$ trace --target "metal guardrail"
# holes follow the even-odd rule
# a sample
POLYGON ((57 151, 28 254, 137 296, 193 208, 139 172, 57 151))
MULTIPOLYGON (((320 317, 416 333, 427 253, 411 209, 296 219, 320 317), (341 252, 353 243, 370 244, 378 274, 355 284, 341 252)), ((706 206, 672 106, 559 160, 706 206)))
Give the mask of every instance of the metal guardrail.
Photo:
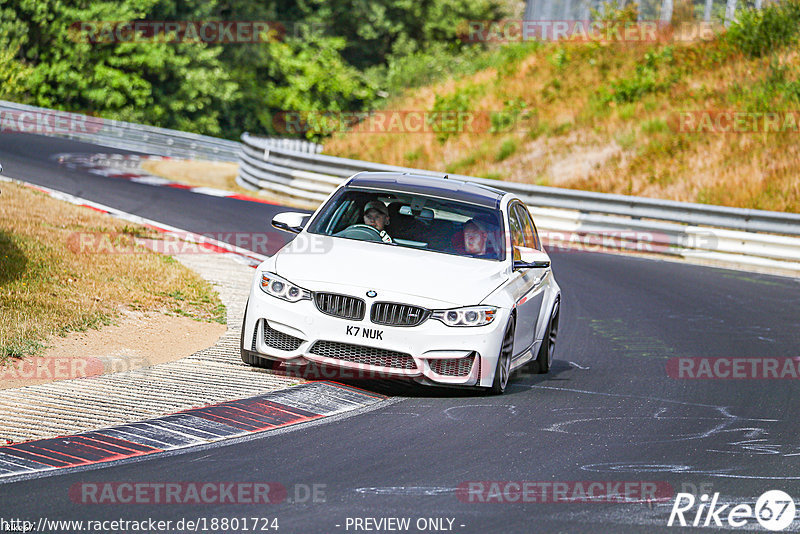
POLYGON ((251 146, 264 150, 270 148, 274 148, 288 150, 298 152, 317 154, 323 151, 323 145, 300 139, 268 137, 261 137, 253 136, 248 134, 248 138, 251 146))
MULTIPOLYGON (((37 107, 0 100, 0 132, 12 132, 31 133, 77 140, 108 147, 141 152, 148 154, 180 158, 214 160, 235 162, 239 160, 240 142, 174 130, 37 107)), ((259 138, 256 142, 262 147, 271 146, 297 151, 321 151, 321 146, 300 140, 277 138, 259 138)))
POLYGON ((109 147, 134 151, 163 156, 228 161, 237 161, 240 147, 238 142, 168 129, 37 107, 0 100, 0 129, 5 132, 33 133, 42 135, 72 139, 109 147))
MULTIPOLYGON (((591 11, 596 10, 602 13, 605 8, 603 0, 588 0, 581 2, 572 2, 564 0, 526 0, 526 7, 524 13, 524 20, 543 21, 550 21, 591 20, 592 16, 591 11)), ((726 27, 735 19, 737 9, 752 7, 760 10, 766 2, 762 0, 743 1, 739 0, 705 0, 702 11, 702 21, 711 22, 714 12, 722 11, 722 16, 726 27)), ((620 2, 618 5, 635 4, 639 13, 640 20, 648 19, 669 22, 672 18, 676 2, 672 0, 631 0, 627 2, 620 2)))
MULTIPOLYGON (((755 232, 765 232, 800 236, 800 214, 795 214, 690 203, 641 197, 583 191, 502 181, 461 175, 449 174, 451 178, 480 183, 514 193, 532 206, 568 209, 588 213, 624 216, 636 219, 648 219, 755 232)), ((244 133, 240 178, 251 185, 267 189, 272 184, 277 183, 295 188, 294 196, 311 200, 323 200, 343 179, 361 171, 395 171, 442 177, 445 173, 387 165, 329 156, 298 153, 279 149, 270 149, 265 153, 264 149, 254 147, 251 136, 244 133)))
MULTIPOLYGON (((800 236, 800 215, 796 214, 698 204, 630 196, 590 192, 501 181, 461 175, 449 174, 450 178, 479 183, 514 193, 528 203, 540 229, 556 233, 555 241, 559 240, 559 232, 569 232, 573 235, 607 238, 611 234, 621 249, 634 248, 639 251, 800 270, 800 239, 787 236, 800 236)), ((238 180, 243 185, 251 188, 262 189, 308 202, 321 203, 346 178, 360 171, 391 171, 443 177, 444 173, 381 164, 317 154, 301 153, 257 144, 252 136, 246 133, 242 137, 243 144, 238 180)))

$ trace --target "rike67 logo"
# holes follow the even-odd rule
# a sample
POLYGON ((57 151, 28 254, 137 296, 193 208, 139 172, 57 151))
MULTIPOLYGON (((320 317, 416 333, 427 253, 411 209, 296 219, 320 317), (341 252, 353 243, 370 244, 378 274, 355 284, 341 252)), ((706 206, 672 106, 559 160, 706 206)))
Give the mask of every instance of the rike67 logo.
POLYGON ((754 508, 749 504, 742 503, 735 505, 718 503, 720 493, 714 493, 710 500, 707 494, 702 495, 698 500, 692 493, 677 493, 668 522, 668 526, 721 527, 734 528, 745 527, 754 517, 762 527, 770 531, 782 531, 791 525, 795 518, 795 504, 791 496, 781 490, 770 490, 761 495, 757 500, 754 508))

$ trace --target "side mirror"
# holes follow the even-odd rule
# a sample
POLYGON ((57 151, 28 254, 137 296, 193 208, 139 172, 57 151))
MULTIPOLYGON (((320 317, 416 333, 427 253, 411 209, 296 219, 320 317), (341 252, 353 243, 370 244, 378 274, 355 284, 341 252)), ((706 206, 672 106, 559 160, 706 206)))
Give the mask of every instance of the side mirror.
POLYGON ((278 229, 293 233, 300 233, 304 227, 305 221, 310 215, 308 214, 296 212, 284 212, 276 215, 272 220, 272 226, 278 229))
POLYGON ((514 247, 514 251, 513 270, 533 268, 546 268, 550 267, 551 263, 549 256, 546 252, 528 248, 514 247))

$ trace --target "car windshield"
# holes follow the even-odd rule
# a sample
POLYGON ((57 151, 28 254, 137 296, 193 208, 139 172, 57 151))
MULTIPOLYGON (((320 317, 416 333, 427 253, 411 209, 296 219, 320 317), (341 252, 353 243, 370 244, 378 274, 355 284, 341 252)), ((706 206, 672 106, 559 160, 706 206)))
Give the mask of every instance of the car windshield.
POLYGON ((468 203, 401 192, 379 192, 343 187, 324 207, 306 230, 311 233, 350 239, 379 242, 392 246, 399 246, 462 256, 499 261, 505 259, 502 220, 498 210, 468 203))

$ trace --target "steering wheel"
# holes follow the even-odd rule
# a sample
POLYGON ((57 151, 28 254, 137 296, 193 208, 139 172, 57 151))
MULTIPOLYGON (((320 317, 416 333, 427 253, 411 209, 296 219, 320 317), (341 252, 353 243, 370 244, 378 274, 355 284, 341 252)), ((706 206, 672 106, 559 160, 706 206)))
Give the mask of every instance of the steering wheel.
POLYGON ((379 231, 374 227, 364 224, 356 224, 350 226, 334 235, 338 237, 342 237, 367 241, 382 241, 379 231))

